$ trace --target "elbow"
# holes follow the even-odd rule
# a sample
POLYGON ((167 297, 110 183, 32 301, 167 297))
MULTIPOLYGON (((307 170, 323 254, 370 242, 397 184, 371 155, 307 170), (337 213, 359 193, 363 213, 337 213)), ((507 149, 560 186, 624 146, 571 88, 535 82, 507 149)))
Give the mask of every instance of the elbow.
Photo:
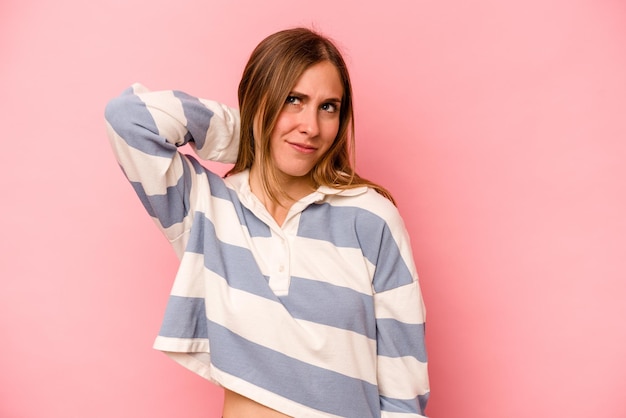
POLYGON ((118 96, 113 98, 106 104, 104 114, 106 121, 113 126, 117 123, 121 122, 125 119, 129 119, 133 109, 137 104, 141 102, 139 98, 136 94, 139 89, 139 91, 144 87, 136 83, 127 88, 118 96))
POLYGON ((109 123, 112 127, 116 127, 116 125, 123 124, 125 119, 127 119, 131 105, 129 95, 122 95, 112 99, 106 104, 104 112, 105 121, 109 123))

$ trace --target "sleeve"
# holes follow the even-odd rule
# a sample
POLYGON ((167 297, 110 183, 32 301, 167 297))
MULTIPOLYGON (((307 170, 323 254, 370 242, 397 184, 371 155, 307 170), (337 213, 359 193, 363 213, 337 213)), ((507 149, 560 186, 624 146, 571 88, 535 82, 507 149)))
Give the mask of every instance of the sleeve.
POLYGON ((175 243, 191 226, 195 202, 194 192, 198 185, 198 178, 205 170, 194 158, 178 152, 178 147, 188 144, 201 159, 231 163, 237 158, 239 137, 239 112, 217 102, 196 98, 179 91, 165 91, 151 92, 139 84, 135 84, 107 104, 105 111, 108 135, 117 161, 149 214, 180 255, 182 248, 175 243))
POLYGON ((378 251, 373 281, 376 318, 376 331, 378 360, 377 373, 382 418, 412 418, 423 417, 430 392, 427 365, 427 356, 425 342, 425 308, 412 256, 409 238, 400 215, 396 214, 384 227, 378 251))

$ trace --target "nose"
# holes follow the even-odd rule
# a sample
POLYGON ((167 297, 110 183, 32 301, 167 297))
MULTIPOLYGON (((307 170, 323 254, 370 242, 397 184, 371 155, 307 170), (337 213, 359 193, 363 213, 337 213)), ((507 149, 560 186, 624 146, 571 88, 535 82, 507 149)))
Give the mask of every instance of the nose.
POLYGON ((319 133, 319 129, 318 112, 316 108, 312 106, 306 106, 300 113, 299 128, 301 133, 307 134, 308 136, 313 137, 317 136, 319 133))

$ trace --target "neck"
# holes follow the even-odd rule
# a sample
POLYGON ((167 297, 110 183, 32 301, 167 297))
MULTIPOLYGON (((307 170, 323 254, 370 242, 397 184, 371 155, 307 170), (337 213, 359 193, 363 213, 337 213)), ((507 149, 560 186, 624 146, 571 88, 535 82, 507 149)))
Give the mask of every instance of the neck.
POLYGON ((283 223, 291 206, 297 201, 303 197, 313 192, 315 188, 311 180, 308 176, 301 177, 279 176, 277 184, 274 191, 275 199, 271 197, 264 187, 257 165, 254 163, 250 170, 249 184, 252 192, 263 204, 279 225, 283 223))

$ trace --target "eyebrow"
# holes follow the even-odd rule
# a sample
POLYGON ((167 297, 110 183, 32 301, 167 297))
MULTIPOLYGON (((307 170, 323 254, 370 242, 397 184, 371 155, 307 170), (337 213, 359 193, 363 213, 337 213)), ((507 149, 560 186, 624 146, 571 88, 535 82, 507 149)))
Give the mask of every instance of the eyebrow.
MULTIPOLYGON (((306 100, 310 99, 310 96, 296 91, 292 91, 288 94, 291 96, 295 96, 301 99, 306 100)), ((322 101, 325 102, 341 103, 341 99, 339 98, 329 98, 322 101)))

